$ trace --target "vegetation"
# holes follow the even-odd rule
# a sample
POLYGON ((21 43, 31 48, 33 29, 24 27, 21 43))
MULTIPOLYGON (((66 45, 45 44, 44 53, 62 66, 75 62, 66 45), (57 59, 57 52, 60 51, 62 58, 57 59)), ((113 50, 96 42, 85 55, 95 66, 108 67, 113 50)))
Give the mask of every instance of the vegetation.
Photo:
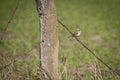
MULTIPOLYGON (((55 0, 56 9, 57 11, 57 15, 58 19, 62 21, 73 32, 79 28, 83 31, 82 32, 78 39, 80 39, 99 56, 102 60, 113 68, 113 69, 118 71, 118 68, 120 68, 120 34, 119 35, 120 27, 120 18, 119 13, 120 9, 119 4, 120 6, 120 0, 87 0, 55 0)), ((40 39, 38 14, 37 13, 36 9, 35 2, 34 0, 20 0, 20 3, 14 17, 10 24, 5 33, 4 39, 0 42, 0 70, 0 80, 10 80, 14 79, 19 80, 34 80, 38 79, 40 74, 41 74, 38 69, 40 60, 39 57, 39 46, 38 44, 40 39), (2 69, 5 66, 10 63, 12 64, 8 66, 6 68, 2 69), (15 58, 16 62, 13 62, 15 58)), ((117 80, 119 77, 111 74, 107 68, 97 60, 84 48, 73 38, 68 36, 70 36, 70 35, 59 23, 58 25, 59 39, 60 43, 59 58, 60 66, 59 64, 60 74, 61 72, 60 78, 65 79, 65 73, 67 76, 68 80, 76 80, 81 78, 84 80, 94 80, 94 78, 97 80, 117 80), (62 71, 66 69, 65 68, 67 69, 67 73, 64 72, 62 76, 62 71), (98 71, 100 73, 104 72, 106 74, 100 74, 94 73, 98 71), (65 58, 66 58, 66 65, 61 64, 63 63, 65 58), (81 74, 81 77, 76 76, 81 74), (98 66, 96 69, 96 65, 98 66)), ((2 34, 2 32, 8 21, 14 9, 17 2, 17 0, 1 0, 0 3, 0 37, 2 34)))

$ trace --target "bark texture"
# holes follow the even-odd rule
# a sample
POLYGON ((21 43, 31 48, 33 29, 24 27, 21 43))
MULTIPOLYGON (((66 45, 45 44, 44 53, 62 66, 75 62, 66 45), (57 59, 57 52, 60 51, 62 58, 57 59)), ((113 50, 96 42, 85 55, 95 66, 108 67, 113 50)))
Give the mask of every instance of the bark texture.
POLYGON ((37 9, 40 21, 40 25, 41 37, 41 45, 40 43, 41 49, 40 53, 41 57, 41 66, 43 70, 43 80, 58 80, 58 50, 59 44, 57 30, 57 23, 56 12, 54 2, 54 0, 36 0, 37 5, 37 9))

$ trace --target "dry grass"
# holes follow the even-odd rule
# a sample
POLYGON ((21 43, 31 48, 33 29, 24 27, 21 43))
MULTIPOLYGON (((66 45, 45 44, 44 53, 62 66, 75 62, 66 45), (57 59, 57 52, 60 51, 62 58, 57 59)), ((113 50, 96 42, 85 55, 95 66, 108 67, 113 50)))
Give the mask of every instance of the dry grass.
MULTIPOLYGON (((102 70, 98 64, 96 60, 92 63, 94 64, 80 65, 73 67, 70 66, 69 63, 66 58, 63 58, 59 65, 60 66, 59 73, 59 79, 62 80, 108 80, 106 79, 115 80, 119 80, 120 78, 120 74, 114 74, 113 71, 106 70, 102 70)), ((16 67, 16 63, 20 63, 21 62, 20 58, 16 57, 19 59, 13 58, 9 58, 11 57, 7 56, 7 53, 4 53, 0 55, 1 62, 0 67, 0 80, 42 80, 41 77, 42 73, 38 65, 35 65, 33 69, 31 69, 27 63, 27 61, 25 62, 24 60, 24 64, 20 65, 18 66, 20 67, 16 67)), ((120 72, 119 68, 115 68, 117 69, 113 69, 116 71, 120 73, 120 72)))
MULTIPOLYGON (((114 71, 104 70, 101 69, 96 60, 95 59, 95 63, 94 61, 93 64, 82 65, 78 66, 80 65, 73 67, 69 66, 68 62, 64 62, 62 59, 62 64, 61 62, 62 68, 60 72, 60 80, 107 80, 107 76, 110 80, 119 80, 120 79, 120 75, 119 74, 115 74, 114 71)), ((117 71, 119 72, 118 68, 117 71)))
MULTIPOLYGON (((119 4, 119 0, 103 0, 97 2, 96 0, 87 1, 81 0, 56 0, 56 7, 58 18, 63 21, 67 25, 71 27, 69 28, 73 31, 77 29, 77 28, 76 24, 80 25, 80 29, 82 29, 82 34, 80 38, 93 49, 95 49, 103 60, 114 68, 113 72, 106 69, 106 68, 101 66, 96 60, 91 62, 91 56, 86 54, 88 53, 87 51, 82 48, 74 41, 71 41, 66 37, 70 35, 66 33, 64 29, 63 29, 60 25, 58 30, 60 34, 59 33, 60 45, 60 53, 59 57, 61 61, 62 57, 63 56, 67 56, 66 60, 62 60, 63 62, 59 64, 59 76, 60 80, 120 80, 120 67, 116 67, 120 65, 120 48, 119 50, 120 44, 119 32, 120 28, 120 20, 119 13, 120 9, 119 4), (117 71, 117 74, 112 73, 117 71), (81 53, 86 53, 84 54, 81 53), (83 64, 80 63, 82 62, 83 64)), ((5 34, 4 40, 0 42, 0 80, 41 80, 41 77, 42 73, 38 65, 40 61, 38 53, 38 49, 33 49, 32 52, 28 52, 24 55, 24 51, 27 51, 27 49, 31 49, 35 43, 39 41, 39 25, 37 13, 35 7, 34 0, 32 1, 34 2, 27 0, 21 0, 20 5, 16 14, 5 34)), ((6 23, 11 15, 11 13, 16 4, 15 0, 8 1, 2 0, 1 0, 0 7, 1 5, 0 18, 0 30, 0 39, 3 34, 2 35, 2 31, 6 23)))

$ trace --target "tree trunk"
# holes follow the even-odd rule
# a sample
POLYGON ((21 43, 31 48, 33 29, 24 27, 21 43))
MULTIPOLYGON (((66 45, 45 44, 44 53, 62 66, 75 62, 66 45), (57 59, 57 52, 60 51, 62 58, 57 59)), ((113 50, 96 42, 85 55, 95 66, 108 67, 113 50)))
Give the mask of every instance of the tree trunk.
POLYGON ((40 52, 41 58, 41 66, 42 72, 44 76, 42 76, 42 80, 58 80, 58 50, 59 44, 57 30, 57 26, 56 28, 57 24, 56 11, 55 12, 54 0, 36 0, 37 5, 37 9, 39 17, 40 23, 41 39, 40 48, 41 48, 40 52))

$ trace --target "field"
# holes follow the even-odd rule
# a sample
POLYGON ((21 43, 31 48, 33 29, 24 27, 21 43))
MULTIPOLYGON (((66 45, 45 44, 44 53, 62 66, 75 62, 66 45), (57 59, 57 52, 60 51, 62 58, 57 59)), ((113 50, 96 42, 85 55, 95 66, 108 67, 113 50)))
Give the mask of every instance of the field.
MULTIPOLYGON (((107 64, 120 73, 120 70, 118 70, 120 67, 120 14, 119 16, 120 8, 120 0, 55 0, 56 10, 57 14, 57 18, 60 20, 73 32, 79 28, 82 32, 80 36, 78 38, 83 42, 93 51, 107 64)), ((39 55, 39 46, 38 44, 40 40, 39 23, 39 21, 36 9, 35 1, 33 0, 20 0, 20 3, 12 20, 9 26, 4 34, 4 37, 2 41, 0 41, 0 80, 35 80, 40 77, 37 71, 40 62, 39 55), (9 64, 10 63, 12 64, 8 66, 4 68, 3 69, 4 66, 9 64)), ((70 35, 58 22, 58 29, 60 45, 59 50, 59 60, 60 64, 59 67, 61 73, 63 69, 63 67, 67 67, 67 72, 68 80, 81 80, 77 77, 76 73, 77 73, 82 76, 82 80, 116 80, 120 77, 113 75, 110 74, 108 69, 100 62, 88 51, 73 38, 68 36, 70 36, 70 35), (93 69, 101 70, 99 72, 103 72, 107 71, 108 73, 105 75, 100 74, 100 78, 97 73, 95 75, 95 70, 93 69), (62 66, 62 59, 63 59, 66 58, 67 60, 66 66, 62 66), (76 72, 75 70, 79 68, 80 69, 76 72), (94 66, 98 66, 97 68, 94 66)), ((0 37, 3 35, 2 32, 11 16, 15 7, 17 3, 17 0, 1 0, 0 3, 0 37)), ((63 73, 62 80, 65 80, 65 74, 67 73, 63 73)))

